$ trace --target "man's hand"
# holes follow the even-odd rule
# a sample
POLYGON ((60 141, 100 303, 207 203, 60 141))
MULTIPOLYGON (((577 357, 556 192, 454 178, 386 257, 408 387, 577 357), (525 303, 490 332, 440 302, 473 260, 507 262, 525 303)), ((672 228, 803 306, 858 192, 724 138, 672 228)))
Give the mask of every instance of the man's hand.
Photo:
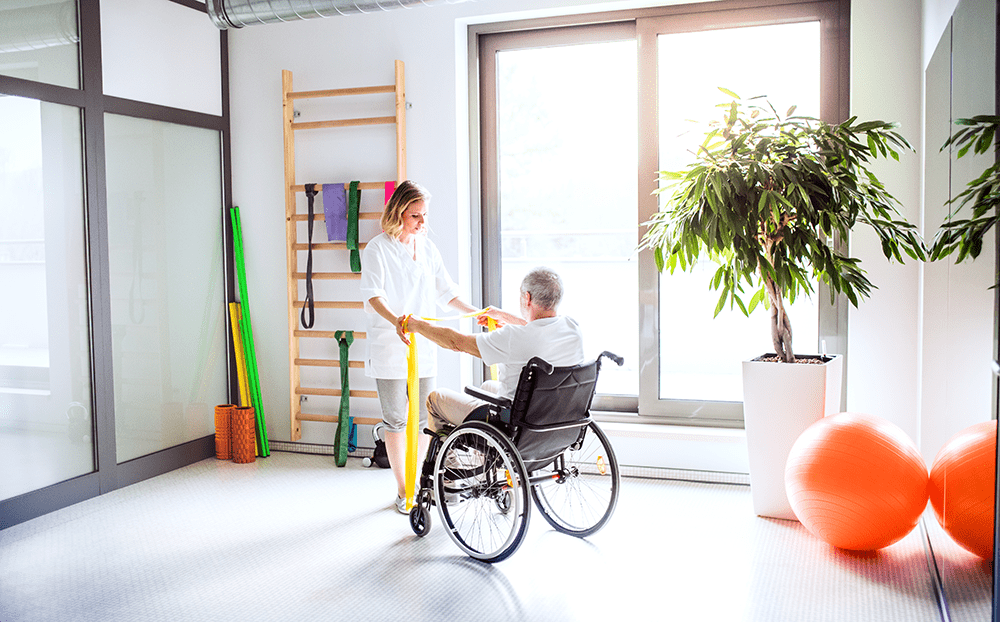
MULTIPOLYGON (((397 334, 403 342, 404 344, 409 345, 410 341, 406 330, 412 330, 407 321, 408 315, 403 315, 396 318, 395 325, 397 334), (405 323, 407 326, 403 327, 405 323)), ((410 316, 410 320, 412 321, 412 316, 410 316)))
POLYGON ((507 315, 501 310, 492 306, 488 306, 481 315, 477 316, 476 320, 479 326, 488 326, 491 319, 495 322, 495 327, 498 328, 502 327, 505 323, 503 316, 507 315))

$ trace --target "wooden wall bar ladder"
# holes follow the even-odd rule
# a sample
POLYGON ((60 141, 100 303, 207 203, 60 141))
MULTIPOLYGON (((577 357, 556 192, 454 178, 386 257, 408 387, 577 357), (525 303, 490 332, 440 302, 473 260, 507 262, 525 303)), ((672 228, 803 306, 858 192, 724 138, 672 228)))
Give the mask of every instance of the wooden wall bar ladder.
MULTIPOLYGON (((337 422, 337 415, 302 413, 300 397, 308 395, 341 396, 341 389, 301 387, 300 367, 340 367, 339 359, 306 359, 300 357, 299 339, 335 339, 335 331, 307 330, 299 326, 299 314, 305 303, 299 299, 299 284, 307 276, 298 270, 298 253, 308 249, 308 243, 299 243, 297 223, 308 220, 308 215, 297 213, 296 194, 305 191, 305 184, 296 184, 295 149, 295 132, 303 130, 389 124, 396 124, 396 184, 401 183, 406 177, 405 112, 405 89, 404 62, 395 60, 395 80, 394 85, 293 92, 292 71, 282 70, 286 226, 286 255, 288 270, 288 301, 291 441, 301 440, 301 421, 337 422), (294 102, 299 99, 395 94, 395 116, 295 122, 294 102)), ((363 309, 363 301, 317 301, 313 302, 315 309, 363 309)), ((313 272, 313 279, 334 280, 358 280, 361 274, 346 272, 313 272)), ((314 251, 347 252, 346 242, 315 243, 311 244, 314 251)), ((358 186, 363 190, 384 190, 386 181, 362 181, 358 186)), ((377 392, 351 389, 349 397, 376 398, 377 392)), ((382 212, 360 212, 359 220, 379 220, 382 212)), ((381 419, 354 417, 356 423, 375 424, 381 419)), ((349 368, 364 368, 364 362, 351 360, 349 368)), ((366 339, 366 333, 354 331, 355 339, 366 339)), ((316 213, 313 220, 324 221, 324 214, 316 213)), ((316 184, 316 191, 322 190, 321 184, 316 184)))

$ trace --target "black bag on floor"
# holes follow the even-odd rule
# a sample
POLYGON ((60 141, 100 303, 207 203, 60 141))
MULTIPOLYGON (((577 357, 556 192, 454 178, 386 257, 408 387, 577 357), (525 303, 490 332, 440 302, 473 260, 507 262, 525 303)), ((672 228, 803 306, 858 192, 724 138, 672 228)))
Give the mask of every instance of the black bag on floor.
POLYGON ((383 421, 373 427, 374 453, 370 459, 366 457, 363 461, 364 466, 369 467, 375 465, 381 468, 390 468, 390 465, 384 440, 381 438, 379 433, 384 430, 385 426, 383 421))

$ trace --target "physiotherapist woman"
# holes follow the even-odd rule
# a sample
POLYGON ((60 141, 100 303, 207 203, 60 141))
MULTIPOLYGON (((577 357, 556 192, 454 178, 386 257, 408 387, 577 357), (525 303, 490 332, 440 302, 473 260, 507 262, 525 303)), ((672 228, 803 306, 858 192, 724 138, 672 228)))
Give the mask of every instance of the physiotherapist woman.
MULTIPOLYGON (((397 483, 396 511, 405 514, 405 427, 408 410, 407 383, 407 347, 403 340, 402 320, 404 312, 426 317, 437 315, 437 307, 451 307, 468 314, 477 310, 459 299, 458 288, 445 269, 438 249, 427 237, 427 223, 430 194, 421 186, 407 179, 396 188, 385 208, 381 218, 382 232, 367 243, 362 259, 361 292, 368 320, 366 375, 375 378, 383 419, 387 425, 385 440, 389 461, 397 483)), ((429 344, 418 349, 420 431, 427 426, 426 396, 435 388, 437 348, 429 344)), ((421 463, 428 444, 427 435, 419 434, 419 460, 421 463)))

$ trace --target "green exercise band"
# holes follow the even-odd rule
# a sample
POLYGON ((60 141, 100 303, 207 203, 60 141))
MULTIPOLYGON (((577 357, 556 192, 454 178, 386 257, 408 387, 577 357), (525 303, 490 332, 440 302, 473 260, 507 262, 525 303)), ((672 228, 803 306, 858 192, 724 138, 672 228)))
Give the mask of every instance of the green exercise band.
POLYGON ((349 348, 354 339, 353 331, 336 331, 334 336, 339 342, 340 352, 341 399, 336 432, 334 450, 337 467, 345 466, 349 450, 349 439, 352 420, 350 413, 349 363, 349 348))
POLYGON ((358 181, 353 181, 349 184, 346 245, 350 252, 350 266, 353 273, 361 273, 361 263, 359 249, 359 229, 358 225, 361 197, 361 193, 358 181))

